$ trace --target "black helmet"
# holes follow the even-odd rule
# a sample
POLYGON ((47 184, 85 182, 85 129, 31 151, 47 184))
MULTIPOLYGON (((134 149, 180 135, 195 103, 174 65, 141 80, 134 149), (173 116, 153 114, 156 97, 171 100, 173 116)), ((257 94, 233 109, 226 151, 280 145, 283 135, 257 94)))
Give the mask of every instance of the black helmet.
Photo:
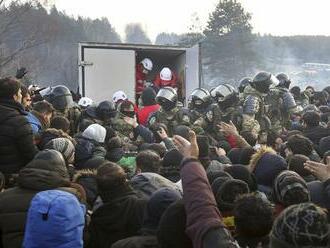
POLYGON ((178 99, 178 96, 176 90, 171 87, 165 87, 160 89, 156 97, 156 101, 165 111, 169 111, 176 107, 178 99))
POLYGON ((288 75, 284 73, 279 73, 276 77, 279 81, 279 82, 278 86, 287 88, 288 90, 290 87, 291 81, 288 75))
POLYGON ((44 96, 45 100, 46 100, 51 103, 56 110, 64 110, 73 105, 73 100, 72 95, 70 91, 66 86, 62 85, 57 85, 59 86, 51 87, 50 89, 46 95, 44 96))
POLYGON ((211 104, 212 103, 212 99, 210 94, 208 90, 202 88, 198 88, 192 91, 190 98, 191 96, 191 102, 193 107, 198 108, 204 108, 211 104))
POLYGON ((246 86, 248 86, 252 81, 252 79, 248 77, 246 77, 242 79, 241 78, 238 89, 239 91, 239 93, 243 93, 246 86))
POLYGON ((117 110, 116 112, 116 107, 114 103, 110 101, 103 101, 97 106, 96 111, 96 112, 99 118, 103 120, 110 118, 111 118, 115 117, 117 110))
POLYGON ((133 118, 135 116, 135 112, 134 105, 131 101, 127 100, 123 100, 125 101, 120 102, 117 108, 118 112, 120 112, 122 115, 127 116, 133 118))
POLYGON ((272 85, 278 85, 278 80, 275 76, 268 72, 260 72, 256 74, 251 84, 252 87, 261 93, 267 94, 269 92, 271 84, 272 85))

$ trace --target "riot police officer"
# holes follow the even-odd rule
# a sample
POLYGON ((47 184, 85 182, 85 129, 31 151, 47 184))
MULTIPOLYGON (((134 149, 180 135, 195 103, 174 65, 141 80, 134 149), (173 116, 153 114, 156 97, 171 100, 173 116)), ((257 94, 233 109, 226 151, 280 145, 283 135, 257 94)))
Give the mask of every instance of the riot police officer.
POLYGON ((285 127, 286 129, 290 128, 290 118, 292 114, 297 114, 301 112, 302 108, 296 104, 294 97, 289 90, 290 85, 291 81, 287 75, 283 73, 279 73, 276 77, 279 81, 278 85, 271 88, 269 93, 266 99, 266 103, 268 107, 266 113, 271 122, 273 132, 280 133, 285 127))
POLYGON ((192 124, 194 131, 200 134, 204 132, 211 133, 218 128, 215 126, 220 123, 220 111, 218 105, 212 103, 212 98, 208 90, 201 88, 197 88, 191 93, 190 98, 189 108, 191 115, 192 120, 192 124))
POLYGON ((269 93, 271 85, 277 85, 278 81, 275 76, 270 73, 266 72, 258 72, 248 86, 245 87, 244 92, 243 112, 243 116, 242 131, 251 131, 255 133, 259 133, 261 131, 266 131, 270 129, 270 120, 265 115, 266 111, 264 101, 265 96, 269 93))
POLYGON ((185 125, 190 126, 191 120, 190 114, 188 109, 183 108, 178 100, 178 96, 176 90, 171 87, 165 87, 160 89, 156 96, 156 102, 161 106, 159 111, 153 113, 149 118, 147 122, 149 126, 153 125, 155 123, 162 123, 166 125, 170 136, 173 134, 174 127, 180 125, 185 125))
POLYGON ((66 86, 62 85, 56 85, 58 86, 50 87, 44 90, 44 99, 51 103, 56 110, 55 115, 59 115, 64 116, 70 121, 70 135, 74 135, 77 131, 81 112, 80 111, 79 106, 74 103, 71 92, 70 91, 66 86))
POLYGON ((221 120, 228 123, 231 121, 234 123, 237 128, 241 129, 242 116, 243 112, 242 108, 240 105, 240 100, 238 92, 236 91, 234 87, 228 84, 222 84, 215 88, 213 92, 213 97, 217 103, 220 109, 221 113, 221 120))

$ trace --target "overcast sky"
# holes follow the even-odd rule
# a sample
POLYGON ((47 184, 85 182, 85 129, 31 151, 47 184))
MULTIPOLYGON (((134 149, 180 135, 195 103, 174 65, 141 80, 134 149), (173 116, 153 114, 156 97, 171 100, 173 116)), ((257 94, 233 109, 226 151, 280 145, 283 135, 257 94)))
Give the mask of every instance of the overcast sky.
MULTIPOLYGON (((153 41, 159 32, 169 32, 182 33, 187 32, 191 22, 192 16, 195 12, 200 18, 201 25, 205 25, 207 21, 209 14, 215 7, 218 0, 113 0, 55 0, 57 8, 64 11, 68 14, 76 16, 87 16, 92 18, 103 17, 107 17, 116 30, 122 37, 126 23, 140 22, 153 41)), ((252 14, 252 23, 254 27, 254 32, 258 32, 262 34, 285 35, 294 35, 298 34, 313 35, 330 35, 330 0, 240 0, 244 8, 252 14)))

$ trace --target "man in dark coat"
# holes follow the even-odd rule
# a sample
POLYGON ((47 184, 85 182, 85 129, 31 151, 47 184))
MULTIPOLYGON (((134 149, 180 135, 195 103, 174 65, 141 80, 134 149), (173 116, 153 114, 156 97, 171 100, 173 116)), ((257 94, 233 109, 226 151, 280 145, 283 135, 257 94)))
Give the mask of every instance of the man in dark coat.
POLYGON ((91 222, 89 228, 90 239, 87 245, 88 248, 108 248, 117 241, 125 238, 137 235, 142 225, 143 216, 146 204, 146 200, 139 199, 133 190, 128 184, 124 170, 119 165, 109 162, 99 167, 97 173, 97 184, 100 196, 104 204, 97 209, 93 214, 91 218, 91 222))
POLYGON ((61 187, 70 187, 69 176, 64 159, 59 151, 51 150, 45 150, 39 152, 29 164, 19 172, 18 181, 18 187, 13 188, 5 191, 0 194, 0 247, 7 248, 18 248, 22 246, 27 215, 30 205, 31 200, 38 192, 46 190, 55 189, 61 187))
POLYGON ((19 172, 19 170, 33 159, 34 155, 38 152, 33 142, 33 135, 31 127, 26 117, 26 113, 21 103, 22 96, 20 83, 16 80, 11 78, 0 79, 0 172, 6 175, 7 182, 11 175, 19 172))

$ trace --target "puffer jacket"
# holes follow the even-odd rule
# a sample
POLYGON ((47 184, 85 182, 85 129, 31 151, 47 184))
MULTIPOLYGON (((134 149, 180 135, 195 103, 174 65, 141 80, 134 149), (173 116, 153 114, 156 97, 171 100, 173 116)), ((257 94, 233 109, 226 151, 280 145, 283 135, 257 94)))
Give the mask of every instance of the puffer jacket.
POLYGON ((0 103, 0 171, 4 174, 12 174, 16 173, 29 162, 33 159, 34 156, 38 151, 33 142, 33 135, 31 127, 26 117, 26 113, 24 110, 22 105, 18 103, 13 100, 1 100, 0 103))
POLYGON ((39 168, 38 165, 34 164, 34 159, 25 168, 20 171, 18 179, 18 187, 13 188, 5 191, 0 194, 0 228, 1 242, 0 247, 9 248, 20 248, 22 245, 27 215, 31 200, 38 192, 46 190, 55 189, 61 187, 66 187, 70 186, 69 180, 59 175, 55 170, 51 171, 39 168), (36 168, 31 168, 30 166, 34 167, 36 168))

